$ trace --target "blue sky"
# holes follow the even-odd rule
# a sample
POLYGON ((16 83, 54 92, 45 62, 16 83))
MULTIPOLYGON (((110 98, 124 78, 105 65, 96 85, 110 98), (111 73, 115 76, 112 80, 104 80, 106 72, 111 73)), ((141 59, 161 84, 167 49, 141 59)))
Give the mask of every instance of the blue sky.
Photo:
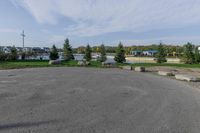
POLYGON ((161 40, 165 43, 170 44, 183 44, 189 41, 199 45, 200 41, 200 0, 129 0, 0 0, 0 45, 10 45, 21 46, 22 42, 20 34, 24 28, 26 36, 25 41, 25 46, 50 46, 55 43, 58 47, 62 47, 62 44, 65 38, 69 38, 73 47, 89 44, 96 45, 103 43, 107 45, 116 45, 120 40, 126 45, 139 45, 157 43, 161 40))

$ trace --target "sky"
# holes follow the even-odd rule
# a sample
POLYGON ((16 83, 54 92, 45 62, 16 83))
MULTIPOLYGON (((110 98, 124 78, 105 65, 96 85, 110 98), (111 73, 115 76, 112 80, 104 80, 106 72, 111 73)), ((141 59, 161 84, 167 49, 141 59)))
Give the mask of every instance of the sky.
POLYGON ((88 43, 93 46, 104 43, 106 45, 116 46, 120 41, 125 45, 129 46, 134 45, 140 45, 157 44, 161 41, 167 44, 181 45, 190 42, 196 44, 200 44, 200 0, 0 0, 0 45, 9 45, 22 46, 22 38, 20 35, 23 29, 26 35, 25 40, 25 47, 36 46, 43 47, 45 46, 50 47, 54 44, 61 48, 65 39, 69 38, 71 45, 74 47, 82 46, 88 44, 88 43))

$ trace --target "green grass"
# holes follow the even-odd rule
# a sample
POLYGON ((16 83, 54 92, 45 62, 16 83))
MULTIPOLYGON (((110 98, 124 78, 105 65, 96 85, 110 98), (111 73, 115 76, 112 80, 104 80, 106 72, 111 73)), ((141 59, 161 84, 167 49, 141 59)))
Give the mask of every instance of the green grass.
MULTIPOLYGON (((13 69, 28 68, 46 67, 81 67, 77 65, 78 63, 78 61, 62 61, 62 63, 58 65, 51 65, 47 64, 50 62, 46 61, 32 60, 28 60, 30 61, 8 61, 0 62, 0 69, 13 69)), ((100 62, 95 61, 91 61, 90 65, 86 67, 102 67, 100 62)))
POLYGON ((49 66, 47 61, 3 61, 5 62, 0 62, 0 69, 14 69, 25 68, 40 67, 47 67, 49 66))
MULTIPOLYGON (((78 61, 64 61, 59 65, 50 65, 49 66, 48 61, 30 60, 28 61, 10 61, 0 62, 0 69, 12 69, 29 68, 46 67, 81 67, 77 65, 78 61)), ((200 68, 200 64, 191 64, 193 65, 187 64, 172 64, 166 63, 162 64, 152 63, 138 63, 136 64, 132 64, 133 67, 138 66, 150 67, 161 66, 175 67, 186 68, 200 68)), ((85 67, 92 67, 101 68, 102 66, 100 62, 95 61, 91 61, 90 65, 85 67)), ((128 64, 117 64, 117 66, 121 66, 126 65, 128 64)))
MULTIPOLYGON (((28 68, 43 67, 50 67, 59 66, 63 65, 63 64, 59 65, 50 65, 49 66, 48 61, 4 61, 6 62, 1 62, 0 65, 0 69, 15 69, 24 68, 28 68)), ((66 64, 67 66, 67 63, 65 63, 64 65, 66 64)), ((68 64, 72 64, 70 63, 68 63, 68 64)))

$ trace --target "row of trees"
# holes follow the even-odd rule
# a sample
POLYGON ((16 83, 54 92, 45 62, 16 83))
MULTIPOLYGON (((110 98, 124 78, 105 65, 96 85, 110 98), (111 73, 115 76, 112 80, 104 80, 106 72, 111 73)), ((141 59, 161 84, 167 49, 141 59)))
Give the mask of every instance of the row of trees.
MULTIPOLYGON (((190 43, 187 43, 187 44, 183 46, 183 52, 182 50, 183 56, 181 57, 181 61, 186 64, 199 64, 200 62, 200 52, 196 46, 190 43)), ((165 46, 161 42, 157 47, 158 53, 156 55, 156 59, 157 63, 162 63, 167 62, 166 55, 167 57, 167 50, 165 46)), ((124 48, 122 43, 120 42, 116 50, 116 54, 114 60, 119 63, 122 63, 126 61, 125 56, 125 52, 126 54, 125 48, 124 48)))
MULTIPOLYGON (((63 45, 63 49, 64 59, 67 61, 72 60, 74 59, 73 52, 71 45, 70 46, 69 41, 70 40, 66 39, 64 44, 63 45)), ((90 61, 92 58, 92 49, 89 44, 88 44, 85 49, 84 53, 85 53, 84 59, 87 61, 90 61)), ((51 60, 55 60, 59 58, 58 51, 55 45, 53 45, 50 53, 50 58, 51 60)), ((101 55, 99 59, 98 60, 102 62, 106 61, 107 57, 106 58, 106 53, 105 46, 102 44, 100 47, 99 52, 100 50, 101 55)))
MULTIPOLYGON (((184 47, 183 46, 169 45, 163 45, 164 48, 166 52, 166 56, 169 57, 180 57, 182 56, 184 51, 184 47)), ((127 54, 128 56, 131 52, 132 51, 140 51, 153 50, 157 50, 159 49, 159 45, 155 44, 146 46, 125 46, 124 48, 126 56, 127 54)), ((115 46, 105 46, 106 52, 107 53, 116 53, 117 49, 117 47, 115 46)), ((77 48, 75 48, 74 47, 73 52, 76 53, 84 54, 85 52, 85 48, 87 47, 81 46, 77 48)), ((92 52, 99 53, 100 51, 100 46, 95 46, 91 47, 92 52)))
MULTIPOLYGON (((187 44, 183 46, 181 60, 183 62, 186 64, 195 64, 195 63, 199 64, 200 62, 200 54, 198 49, 199 48, 194 45, 190 43, 187 43, 187 44)), ((157 64, 158 63, 163 63, 167 61, 166 59, 168 51, 168 47, 167 47, 161 43, 160 44, 156 46, 152 45, 153 48, 157 47, 158 52, 156 55, 157 64)), ((64 58, 66 61, 73 60, 74 58, 73 53, 75 52, 69 42, 69 39, 66 39, 63 45, 63 50, 62 48, 64 58)), ((119 63, 121 63, 125 62, 126 46, 125 48, 121 42, 120 42, 117 48, 115 48, 115 55, 114 60, 119 63)), ((10 53, 5 53, 1 51, 0 52, 0 59, 1 61, 8 60, 17 60, 18 58, 18 56, 17 49, 13 46, 10 53)), ((98 48, 98 53, 100 53, 100 56, 98 60, 101 62, 103 62, 107 60, 106 55, 107 51, 106 48, 107 47, 102 44, 101 46, 96 46, 95 49, 98 48)), ((82 49, 84 54, 85 54, 84 58, 86 61, 90 61, 92 58, 92 53, 94 48, 90 47, 89 43, 87 46, 82 49)), ((58 50, 55 45, 53 45, 49 56, 51 60, 55 60, 59 58, 58 51, 58 50)), ((25 58, 25 54, 21 53, 22 58, 22 60, 24 56, 25 58)))
MULTIPOLYGON (((198 47, 194 47, 196 46, 190 43, 187 43, 187 44, 183 46, 183 53, 182 57, 180 57, 182 62, 186 64, 199 64, 200 62, 200 53, 198 49, 198 47)), ((163 44, 161 42, 160 45, 158 47, 158 52, 156 56, 158 64, 159 63, 163 63, 167 61, 166 58, 166 49, 165 49, 163 44)))
MULTIPOLYGON (((72 60, 74 59, 73 52, 71 45, 69 43, 69 39, 66 39, 63 45, 63 49, 64 59, 65 60, 67 61, 72 60)), ((49 56, 51 60, 55 60, 59 58, 58 51, 55 45, 53 45, 50 53, 50 56, 49 56)))
MULTIPOLYGON (((107 60, 105 47, 104 44, 102 44, 99 49, 100 54, 100 58, 99 56, 98 61, 103 62, 105 62, 107 60)), ((92 50, 92 49, 89 44, 86 46, 84 59, 87 61, 90 61, 92 58, 92 54, 91 56, 92 50)))
MULTIPOLYGON (((125 56, 125 51, 122 43, 120 42, 116 50, 116 54, 114 60, 119 63, 122 63, 126 61, 125 56)), ((99 57, 98 61, 103 62, 105 62, 107 60, 106 53, 106 49, 103 43, 99 48, 100 57, 99 57)), ((87 60, 85 61, 89 61, 91 60, 91 56, 92 50, 89 44, 86 46, 85 52, 85 56, 83 57, 87 60)))
MULTIPOLYGON (((122 63, 126 61, 125 56, 125 51, 122 43, 120 42, 116 50, 116 54, 114 60, 119 63, 122 63)), ((100 57, 99 57, 98 61, 103 62, 105 62, 107 60, 106 53, 106 49, 103 43, 99 48, 100 57)), ((91 59, 92 48, 91 48, 89 44, 86 46, 85 52, 85 56, 83 57, 87 60, 85 61, 90 61, 91 59)))
MULTIPOLYGON (((183 55, 181 58, 181 59, 185 64, 189 64, 200 63, 200 54, 198 48, 191 44, 192 43, 187 43, 187 44, 183 46, 183 55)), ((156 59, 157 63, 162 63, 167 62, 166 55, 167 57, 167 51, 165 45, 164 46, 161 42, 157 47, 158 52, 156 55, 156 59)), ((120 42, 117 48, 116 48, 114 60, 119 63, 122 63, 126 61, 125 57, 126 51, 122 43, 120 42)), ((69 41, 70 40, 66 39, 64 44, 63 47, 64 59, 68 61, 68 60, 72 60, 74 59, 72 47, 70 46, 69 41)), ((88 44, 84 50, 84 58, 86 61, 90 61, 92 58, 92 49, 89 44, 88 44)), ((102 62, 106 61, 106 49, 104 45, 102 44, 103 45, 99 46, 98 52, 100 53, 100 57, 98 60, 102 62)), ((55 45, 53 45, 50 55, 50 59, 54 60, 59 58, 57 49, 55 45)))

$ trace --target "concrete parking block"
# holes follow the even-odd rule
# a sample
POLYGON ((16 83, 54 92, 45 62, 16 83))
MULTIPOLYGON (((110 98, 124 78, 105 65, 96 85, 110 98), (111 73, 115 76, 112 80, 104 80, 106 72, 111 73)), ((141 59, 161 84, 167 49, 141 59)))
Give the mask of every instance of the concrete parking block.
POLYGON ((158 74, 164 76, 173 76, 175 75, 171 72, 165 71, 158 71, 158 74))
POLYGON ((132 70, 132 66, 123 66, 122 69, 127 70, 132 70))
POLYGON ((181 74, 176 74, 175 77, 178 81, 179 80, 191 82, 199 82, 200 80, 200 78, 197 77, 193 75, 181 74))
POLYGON ((137 72, 145 72, 145 67, 135 67, 134 71, 135 70, 137 72))

